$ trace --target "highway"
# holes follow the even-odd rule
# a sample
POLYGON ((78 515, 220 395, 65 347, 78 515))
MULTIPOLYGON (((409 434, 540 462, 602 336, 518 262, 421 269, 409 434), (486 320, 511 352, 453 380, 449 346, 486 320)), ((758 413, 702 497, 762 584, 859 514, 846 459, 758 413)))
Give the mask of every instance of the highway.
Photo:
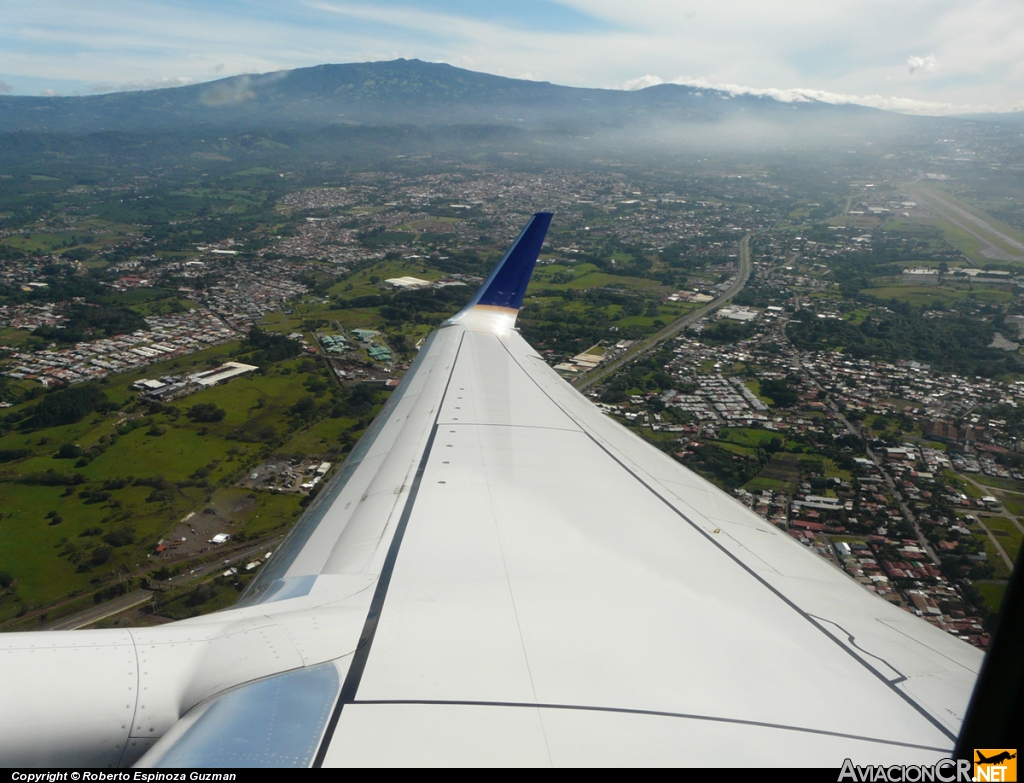
MULTIPOLYGON (((151 601, 155 591, 144 589, 138 589, 127 594, 64 617, 49 624, 41 626, 38 630, 75 630, 89 627, 107 618, 120 614, 151 601)), ((188 572, 177 575, 170 580, 173 586, 177 587, 204 580, 233 566, 256 559, 262 561, 265 552, 276 548, 284 536, 277 536, 250 544, 240 550, 224 550, 225 559, 199 565, 188 572)))
POLYGON ((752 267, 750 251, 751 234, 747 234, 740 242, 739 269, 737 276, 730 287, 717 298, 704 306, 685 315, 668 325, 653 335, 638 342, 629 348, 625 353, 613 360, 574 380, 573 385, 581 392, 611 376, 628 363, 655 349, 665 342, 673 338, 686 327, 710 313, 732 299, 745 285, 749 278, 752 267))
POLYGON ((153 593, 148 590, 140 589, 100 604, 94 607, 74 614, 49 625, 44 626, 42 630, 75 630, 85 628, 107 618, 144 604, 152 600, 153 593))

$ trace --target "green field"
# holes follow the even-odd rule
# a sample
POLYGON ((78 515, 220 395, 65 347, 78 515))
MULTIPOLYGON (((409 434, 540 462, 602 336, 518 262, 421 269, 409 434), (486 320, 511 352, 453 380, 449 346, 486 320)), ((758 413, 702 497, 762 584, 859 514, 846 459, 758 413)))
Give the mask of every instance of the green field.
POLYGON ((439 280, 445 276, 443 272, 433 268, 424 260, 412 259, 408 260, 397 259, 377 263, 354 272, 332 286, 328 292, 330 296, 342 299, 349 299, 361 296, 377 295, 383 290, 390 291, 394 289, 390 286, 383 283, 387 279, 408 276, 431 281, 439 280), (371 282, 370 277, 377 279, 377 282, 371 282))
POLYGON ((1010 557, 1015 561, 1019 553, 1024 535, 1011 520, 1003 517, 990 517, 982 520, 983 524, 990 529, 1010 557))
POLYGON ((828 225, 833 226, 854 228, 862 230, 871 230, 877 228, 882 225, 884 219, 869 215, 841 215, 829 219, 828 225))
POLYGON ((788 492, 790 487, 789 482, 769 478, 759 475, 743 486, 743 488, 751 492, 759 492, 765 490, 788 492))
MULTIPOLYGON (((384 394, 377 393, 377 404, 345 414, 347 393, 329 376, 322 360, 300 359, 281 361, 255 373, 159 407, 140 401, 126 386, 141 374, 154 377, 153 367, 99 386, 111 400, 122 404, 122 410, 89 414, 76 423, 34 431, 12 430, 0 439, 1 450, 28 450, 28 455, 0 464, 0 570, 10 572, 15 584, 0 593, 0 621, 71 595, 103 588, 124 574, 135 573, 157 542, 187 514, 211 506, 227 508, 236 530, 251 538, 279 530, 297 518, 300 495, 244 490, 233 486, 240 476, 271 454, 310 456, 340 461, 379 408, 384 394), (204 403, 225 411, 221 420, 204 422, 189 419, 189 410, 204 403), (74 444, 82 450, 81 457, 59 458, 57 452, 63 444, 74 444), (292 412, 305 397, 313 402, 301 416, 292 412)), ((200 368, 239 347, 237 342, 178 362, 200 368)))
POLYGON ((1006 509, 1012 514, 1019 517, 1024 515, 1024 498, 1010 493, 1000 493, 1000 499, 1006 509))
POLYGON ((756 378, 749 378, 744 380, 744 383, 751 392, 762 402, 768 405, 774 405, 774 401, 773 399, 762 394, 761 391, 760 381, 756 378))
POLYGON ((254 166, 230 175, 233 178, 241 178, 251 176, 265 176, 274 175, 278 172, 274 170, 266 167, 258 166, 254 166))
POLYGON ((1008 579, 1010 575, 1010 571, 992 542, 983 530, 973 531, 974 538, 983 544, 988 559, 988 563, 993 567, 993 578, 1003 580, 1008 579))
POLYGON ((998 612, 1001 607, 1006 588, 1006 583, 980 582, 974 584, 983 597, 985 606, 994 613, 998 612))
POLYGON ((862 293, 884 301, 894 299, 905 302, 915 307, 919 307, 937 304, 946 304, 964 299, 970 294, 979 301, 987 303, 1007 302, 1014 297, 1012 293, 995 288, 976 286, 971 291, 964 287, 913 285, 886 285, 888 286, 862 289, 862 293))
POLYGON ((362 431, 358 429, 359 421, 353 418, 342 417, 342 418, 326 418, 296 433, 279 448, 283 453, 325 457, 337 452, 340 443, 356 440, 362 431))
POLYGON ((748 457, 752 457, 756 456, 756 449, 752 447, 738 444, 733 442, 723 441, 719 441, 715 444, 722 448, 737 454, 748 457))
POLYGON ((24 329, 18 329, 10 327, 2 327, 0 330, 0 345, 14 348, 18 348, 26 343, 31 337, 31 331, 24 329))
POLYGON ((553 264, 538 268, 531 280, 528 291, 532 293, 542 289, 563 290, 569 289, 578 290, 606 287, 612 287, 647 292, 660 292, 668 290, 656 281, 644 278, 610 274, 602 272, 593 264, 586 263, 570 266, 553 264))
POLYGON ((985 475, 980 473, 972 476, 973 480, 980 484, 998 489, 1011 490, 1019 492, 1024 492, 1024 483, 1017 480, 985 475))
POLYGON ((937 303, 945 303, 962 299, 966 296, 966 291, 946 286, 916 285, 900 285, 896 284, 863 289, 861 293, 883 300, 896 299, 915 306, 929 305, 937 303))
POLYGON ((800 459, 799 455, 782 452, 778 452, 772 455, 768 463, 753 480, 746 485, 747 489, 753 491, 764 489, 783 491, 792 494, 799 483, 801 472, 800 459))
POLYGON ((156 288, 136 288, 125 291, 116 293, 108 297, 109 301, 129 305, 152 302, 174 296, 174 292, 169 290, 156 288))
POLYGON ((947 242, 961 252, 975 264, 982 265, 989 261, 982 251, 986 248, 986 244, 951 222, 940 217, 936 217, 933 222, 940 229, 947 242))
POLYGON ((12 236, 4 239, 3 243, 23 251, 34 253, 44 252, 49 253, 66 246, 70 238, 71 234, 45 233, 37 233, 21 236, 12 236))
POLYGON ((838 478, 844 481, 850 481, 852 477, 851 471, 840 469, 832 459, 827 457, 820 458, 825 470, 825 476, 828 478, 838 478))
POLYGON ((775 439, 783 440, 783 436, 779 433, 769 430, 749 428, 722 428, 719 433, 719 438, 728 442, 750 447, 762 447, 775 439))

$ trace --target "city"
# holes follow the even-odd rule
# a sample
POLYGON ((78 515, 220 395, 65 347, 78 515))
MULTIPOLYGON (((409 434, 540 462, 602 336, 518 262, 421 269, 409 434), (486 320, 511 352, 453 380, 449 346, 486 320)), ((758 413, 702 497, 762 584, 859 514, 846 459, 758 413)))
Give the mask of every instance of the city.
MULTIPOLYGON (((239 425, 223 434, 245 452, 235 480, 225 472, 206 492, 209 503, 231 486, 250 488, 259 507, 266 488, 243 480, 259 463, 297 457, 281 434, 338 421, 348 425, 337 447, 325 436, 305 458, 335 462, 358 436, 358 422, 346 414, 344 386, 376 384, 369 405, 393 388, 430 328, 457 309, 528 210, 540 202, 557 214, 520 319, 523 331, 550 364, 578 384, 620 356, 628 363, 587 391, 597 404, 884 597, 981 647, 989 640, 985 620, 995 610, 1023 537, 1014 482, 1024 480, 1015 412, 1024 382, 976 363, 960 366, 827 347, 832 333, 913 316, 916 325, 969 316, 993 347, 972 359, 1016 357, 1024 316, 1016 314, 1017 274, 1013 264, 984 268, 930 225, 930 212, 891 184, 901 173, 884 157, 877 182, 850 178, 846 199, 794 202, 765 166, 737 174, 725 168, 668 177, 618 171, 549 170, 539 174, 461 164, 448 173, 411 176, 355 174, 342 185, 283 189, 241 232, 183 218, 152 236, 142 224, 119 229, 88 216, 105 198, 151 200, 153 183, 68 189, 69 205, 28 227, 9 221, 3 232, 2 278, 10 294, 0 306, 8 429, 7 481, 40 452, 16 431, 39 392, 126 377, 141 396, 123 398, 118 407, 150 414, 112 413, 121 429, 143 421, 153 433, 188 421, 162 408, 181 396, 190 360, 219 345, 229 350, 195 370, 232 358, 259 372, 246 383, 259 384, 275 361, 325 361, 337 383, 328 404, 315 401, 331 387, 322 380, 307 381, 311 398, 289 404, 290 424, 239 425), (702 315, 737 283, 740 238, 751 237, 753 275, 729 305, 702 315), (688 317, 698 319, 669 341, 631 358, 645 336, 688 317), (254 327, 290 340, 252 354, 254 327), (878 256, 893 260, 865 273, 878 256)), ((152 572, 181 574, 182 549, 153 546, 147 566, 127 566, 179 516, 202 508, 169 502, 149 526, 135 521, 128 553, 112 547, 118 585, 127 576, 153 588, 152 572)), ((68 443, 85 466, 106 444, 68 443)), ((178 482, 211 463, 202 457, 178 482)), ((72 515, 65 500, 53 513, 65 519, 72 515)))

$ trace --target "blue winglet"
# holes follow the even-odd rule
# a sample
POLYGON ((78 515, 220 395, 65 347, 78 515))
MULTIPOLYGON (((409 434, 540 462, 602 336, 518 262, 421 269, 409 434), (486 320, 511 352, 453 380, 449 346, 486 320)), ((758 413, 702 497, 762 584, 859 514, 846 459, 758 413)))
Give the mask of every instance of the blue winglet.
POLYGON ((539 212, 535 214, 497 266, 469 303, 466 309, 476 306, 498 307, 516 311, 520 309, 531 276, 552 217, 551 212, 539 212))

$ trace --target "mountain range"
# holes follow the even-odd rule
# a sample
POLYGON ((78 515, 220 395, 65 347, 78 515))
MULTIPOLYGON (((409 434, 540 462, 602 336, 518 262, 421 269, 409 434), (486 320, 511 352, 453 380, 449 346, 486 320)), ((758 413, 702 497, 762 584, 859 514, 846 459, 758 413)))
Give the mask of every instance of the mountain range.
POLYGON ((864 120, 888 125, 906 123, 910 118, 864 107, 813 102, 784 103, 769 97, 735 95, 710 89, 665 84, 634 91, 578 88, 485 74, 436 63, 401 59, 387 62, 325 65, 257 75, 242 75, 201 84, 153 90, 72 97, 0 96, 0 133, 25 132, 76 134, 115 131, 137 133, 201 129, 309 130, 331 126, 426 126, 449 125, 506 126, 530 130, 575 133, 634 125, 713 124, 744 116, 789 125, 820 119, 864 120))

